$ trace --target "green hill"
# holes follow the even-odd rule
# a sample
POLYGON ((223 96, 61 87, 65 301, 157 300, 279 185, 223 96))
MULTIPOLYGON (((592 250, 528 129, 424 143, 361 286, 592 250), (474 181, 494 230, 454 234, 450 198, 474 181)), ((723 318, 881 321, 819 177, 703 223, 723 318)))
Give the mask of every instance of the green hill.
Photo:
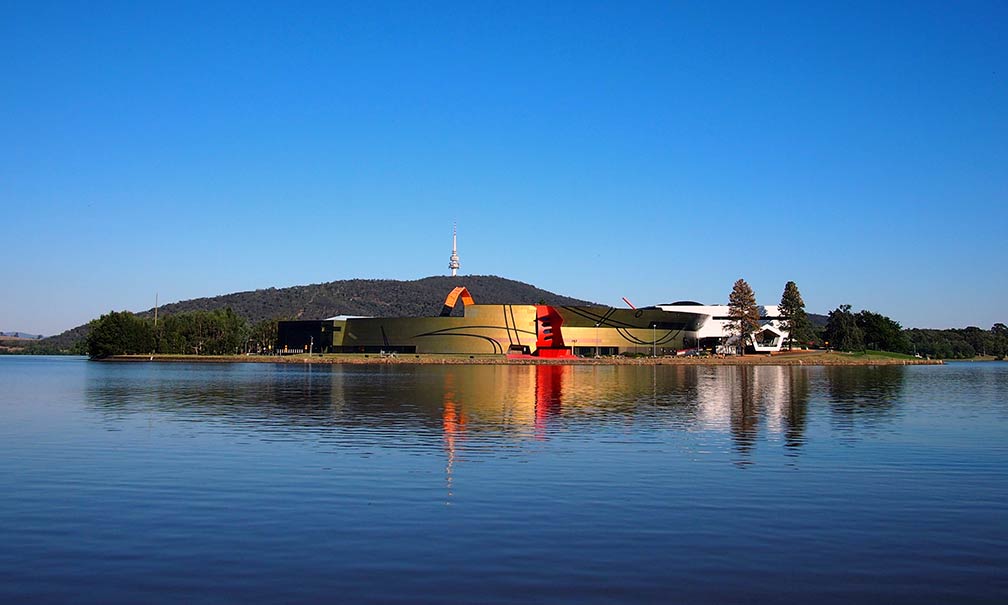
MULTIPOLYGON (((526 283, 494 276, 471 276, 449 277, 435 276, 412 281, 355 279, 284 288, 271 288, 189 300, 163 305, 158 309, 159 317, 189 311, 221 309, 228 307, 251 322, 267 319, 318 319, 339 315, 382 316, 435 316, 440 312, 446 295, 456 286, 466 286, 476 302, 482 304, 533 304, 538 303, 570 305, 587 304, 591 302, 560 295, 526 283)), ((87 335, 87 324, 36 342, 37 352, 68 352, 87 335)), ((136 313, 141 316, 154 315, 151 309, 136 313)))

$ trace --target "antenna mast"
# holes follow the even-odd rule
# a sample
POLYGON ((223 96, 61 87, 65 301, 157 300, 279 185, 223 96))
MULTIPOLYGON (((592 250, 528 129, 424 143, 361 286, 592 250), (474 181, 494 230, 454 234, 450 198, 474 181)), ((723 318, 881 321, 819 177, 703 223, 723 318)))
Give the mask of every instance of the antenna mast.
POLYGON ((459 257, 457 253, 457 225, 453 223, 453 237, 452 252, 450 257, 450 261, 448 266, 451 271, 451 276, 453 277, 457 276, 457 272, 460 267, 459 257))

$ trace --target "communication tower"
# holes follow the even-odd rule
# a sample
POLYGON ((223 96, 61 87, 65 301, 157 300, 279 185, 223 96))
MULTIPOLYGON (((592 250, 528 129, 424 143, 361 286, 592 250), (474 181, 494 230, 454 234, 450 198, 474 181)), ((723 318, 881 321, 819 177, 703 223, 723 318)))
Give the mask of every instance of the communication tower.
POLYGON ((457 253, 457 226, 453 224, 453 238, 452 251, 448 268, 451 270, 451 276, 455 277, 460 266, 459 257, 457 253))

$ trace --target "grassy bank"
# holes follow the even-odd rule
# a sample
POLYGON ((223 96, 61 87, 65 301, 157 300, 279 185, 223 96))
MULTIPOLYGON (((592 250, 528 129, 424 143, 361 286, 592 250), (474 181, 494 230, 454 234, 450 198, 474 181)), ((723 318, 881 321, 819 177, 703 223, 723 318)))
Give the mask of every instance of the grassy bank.
POLYGON ((533 358, 509 359, 501 355, 400 354, 395 356, 374 354, 342 354, 274 356, 237 355, 229 356, 167 355, 129 355, 109 357, 102 361, 141 362, 261 363, 332 364, 414 364, 443 365, 447 364, 470 365, 726 365, 788 365, 821 366, 872 365, 942 365, 942 360, 926 360, 900 354, 875 352, 859 353, 848 353, 817 351, 801 351, 771 355, 755 355, 720 357, 625 357, 558 359, 543 359, 533 358))
POLYGON ((893 359, 894 360, 917 360, 921 359, 914 356, 901 353, 882 351, 863 351, 845 354, 853 358, 873 360, 893 359))

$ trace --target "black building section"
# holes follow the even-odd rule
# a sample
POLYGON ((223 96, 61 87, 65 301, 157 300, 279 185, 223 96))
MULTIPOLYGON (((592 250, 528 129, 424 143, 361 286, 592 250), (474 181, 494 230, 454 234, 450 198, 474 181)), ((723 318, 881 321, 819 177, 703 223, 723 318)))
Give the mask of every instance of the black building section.
POLYGON ((278 354, 331 353, 416 353, 416 345, 398 345, 390 344, 383 338, 383 344, 374 343, 347 345, 343 344, 342 333, 346 325, 344 321, 334 320, 296 320, 278 322, 278 345, 277 350, 278 354))
POLYGON ((331 320, 298 320, 296 321, 284 321, 278 322, 278 345, 277 349, 279 353, 304 353, 308 352, 319 353, 331 352, 333 348, 334 335, 342 330, 342 326, 331 320))

